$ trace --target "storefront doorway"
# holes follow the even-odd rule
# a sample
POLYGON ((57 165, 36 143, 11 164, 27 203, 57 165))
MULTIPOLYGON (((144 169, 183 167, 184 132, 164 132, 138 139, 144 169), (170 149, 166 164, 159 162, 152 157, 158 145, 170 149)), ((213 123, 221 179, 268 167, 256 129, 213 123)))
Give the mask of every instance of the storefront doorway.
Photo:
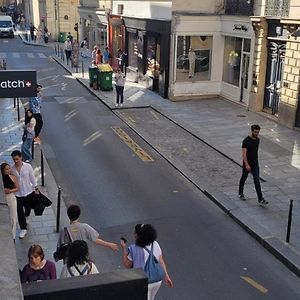
POLYGON ((242 63, 241 80, 240 78, 241 83, 240 85, 241 87, 240 102, 248 103, 249 99, 249 91, 248 86, 249 86, 248 82, 249 76, 248 77, 249 72, 250 58, 250 53, 244 52, 243 51, 242 63))
POLYGON ((286 46, 286 41, 273 40, 268 42, 268 54, 267 65, 266 82, 264 102, 264 111, 271 113, 273 115, 277 115, 280 99, 280 93, 282 85, 283 73, 284 62, 286 46))

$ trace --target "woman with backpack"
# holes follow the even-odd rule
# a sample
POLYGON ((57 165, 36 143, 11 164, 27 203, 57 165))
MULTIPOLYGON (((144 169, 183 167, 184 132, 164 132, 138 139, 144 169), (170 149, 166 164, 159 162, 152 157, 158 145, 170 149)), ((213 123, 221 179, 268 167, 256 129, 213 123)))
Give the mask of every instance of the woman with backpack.
POLYGON ((89 260, 88 246, 86 242, 82 240, 75 240, 71 245, 68 250, 67 262, 64 266, 61 273, 61 278, 65 278, 69 277, 80 276, 91 274, 98 274, 99 272, 97 268, 93 262, 89 260))
POLYGON ((154 228, 151 224, 137 224, 135 227, 135 244, 130 245, 127 250, 126 241, 124 238, 121 238, 121 242, 123 263, 126 268, 143 268, 148 277, 148 300, 153 300, 159 289, 163 279, 168 287, 173 287, 172 281, 168 273, 166 265, 162 255, 162 251, 159 244, 156 240, 157 236, 156 230, 154 228))
POLYGON ((24 133, 23 131, 22 142, 23 142, 21 147, 22 157, 25 162, 29 163, 33 160, 31 151, 33 142, 33 141, 35 137, 35 132, 36 120, 33 115, 33 111, 29 108, 26 112, 25 125, 23 125, 24 133))

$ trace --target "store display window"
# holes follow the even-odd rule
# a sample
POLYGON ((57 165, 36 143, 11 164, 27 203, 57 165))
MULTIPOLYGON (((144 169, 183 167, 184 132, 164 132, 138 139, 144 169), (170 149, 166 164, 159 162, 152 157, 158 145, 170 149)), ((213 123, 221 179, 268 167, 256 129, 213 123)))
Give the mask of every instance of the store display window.
POLYGON ((212 42, 212 36, 178 36, 177 41, 177 48, 176 71, 176 81, 207 81, 211 79, 211 64, 212 42))

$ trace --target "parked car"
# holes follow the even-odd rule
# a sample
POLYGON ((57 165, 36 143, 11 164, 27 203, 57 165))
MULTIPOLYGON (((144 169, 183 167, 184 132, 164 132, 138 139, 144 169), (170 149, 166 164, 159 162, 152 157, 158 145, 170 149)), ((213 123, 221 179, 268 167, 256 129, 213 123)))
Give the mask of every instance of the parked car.
POLYGON ((4 36, 12 38, 14 38, 14 29, 12 19, 10 16, 0 16, 0 36, 4 36))

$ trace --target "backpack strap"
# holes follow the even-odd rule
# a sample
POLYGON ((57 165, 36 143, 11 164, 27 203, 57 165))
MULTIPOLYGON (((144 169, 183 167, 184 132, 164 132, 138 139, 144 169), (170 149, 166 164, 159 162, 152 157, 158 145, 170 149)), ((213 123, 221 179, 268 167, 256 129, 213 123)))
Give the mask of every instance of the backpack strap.
POLYGON ((149 248, 144 247, 143 249, 145 249, 149 254, 152 253, 153 253, 153 242, 151 245, 151 250, 147 249, 149 248))

